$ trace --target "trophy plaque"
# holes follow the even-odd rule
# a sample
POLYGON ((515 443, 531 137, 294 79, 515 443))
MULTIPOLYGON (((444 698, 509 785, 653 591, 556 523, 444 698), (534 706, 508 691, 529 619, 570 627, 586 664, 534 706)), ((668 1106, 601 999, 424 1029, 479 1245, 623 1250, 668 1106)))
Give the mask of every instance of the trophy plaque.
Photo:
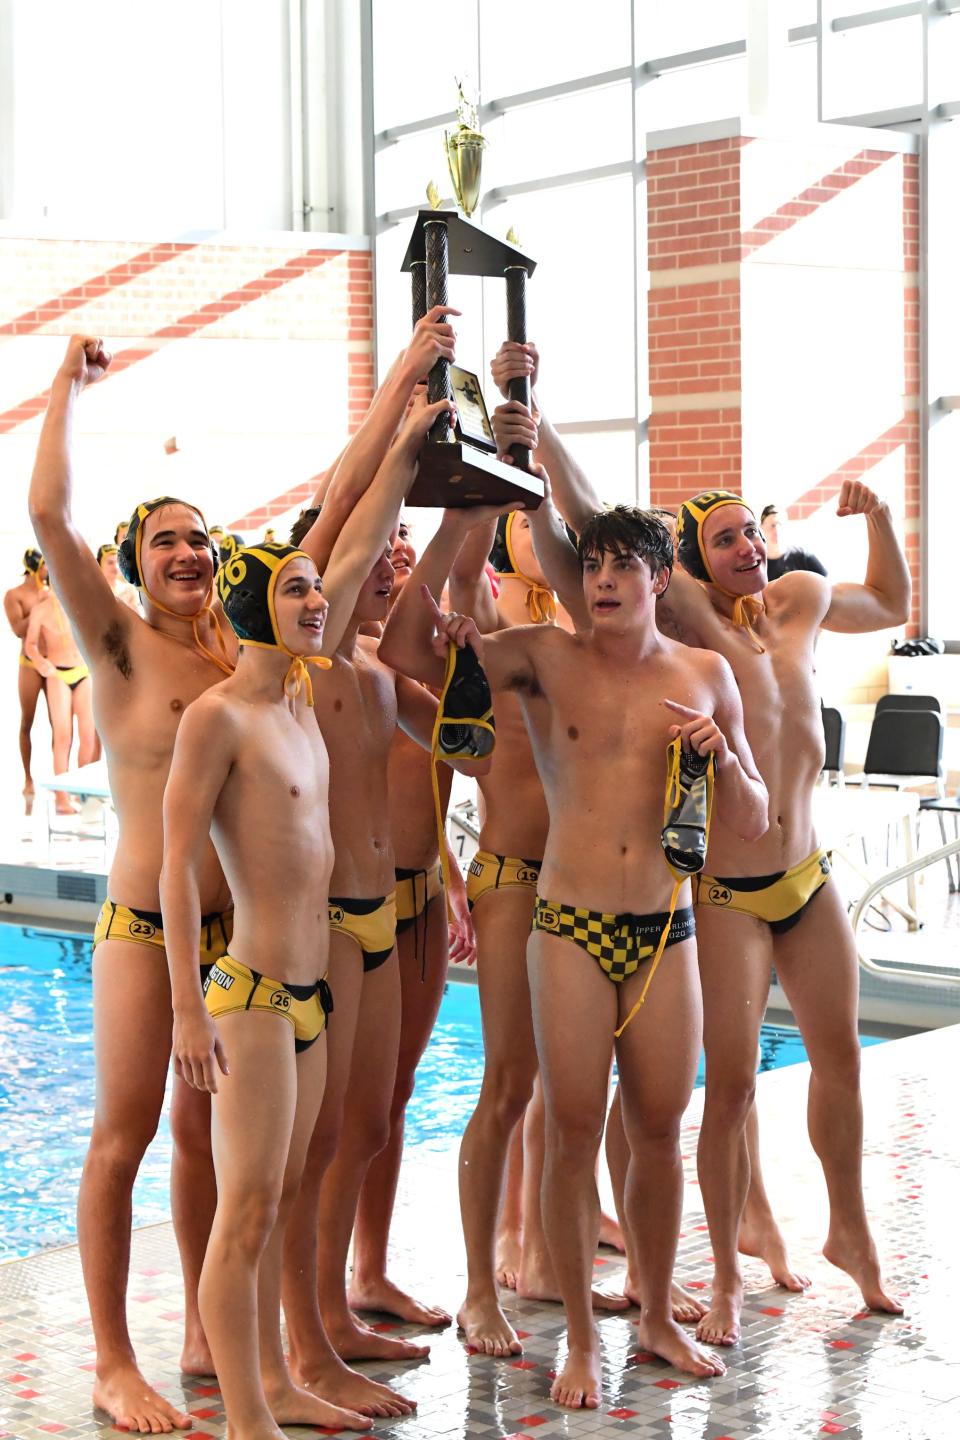
MULTIPOLYGON (((460 210, 439 208, 432 193, 433 208, 419 211, 401 269, 411 274, 414 325, 433 307, 447 305, 449 274, 504 278, 506 287, 508 340, 526 342, 526 282, 537 264, 513 243, 493 237, 469 219, 479 200, 481 159, 486 141, 476 127, 476 108, 468 105, 460 87, 459 127, 445 135, 448 164, 460 210)), ((536 508, 543 499, 543 483, 529 472, 531 452, 522 446, 511 446, 512 465, 499 461, 478 377, 452 366, 460 390, 451 389, 451 363, 439 358, 428 376, 428 401, 455 398, 460 413, 455 432, 446 413, 437 418, 421 450, 418 473, 407 501, 408 505, 448 508, 521 501, 526 509, 536 508)), ((530 378, 523 376, 510 381, 510 397, 530 406, 530 378)))

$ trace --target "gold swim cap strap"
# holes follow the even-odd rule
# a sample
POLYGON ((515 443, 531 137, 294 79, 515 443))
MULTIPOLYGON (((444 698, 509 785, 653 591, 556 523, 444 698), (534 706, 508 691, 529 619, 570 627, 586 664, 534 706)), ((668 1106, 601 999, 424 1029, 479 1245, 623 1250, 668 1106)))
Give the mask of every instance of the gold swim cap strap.
POLYGON ((291 662, 284 677, 283 686, 284 695, 295 700, 304 689, 307 703, 312 707, 314 699, 312 681, 307 665, 314 664, 328 671, 332 666, 332 660, 324 656, 305 656, 292 651, 282 644, 241 638, 240 643, 242 647, 260 648, 273 651, 278 651, 290 657, 291 662))
POLYGON ((627 1026, 644 1003, 648 991, 665 949, 673 921, 678 897, 686 876, 683 875, 676 879, 671 896, 668 916, 642 990, 640 996, 621 1025, 614 1032, 615 1038, 619 1038, 627 1026))
POLYGON ((161 609, 178 618, 192 620, 193 635, 198 649, 228 676, 234 673, 236 667, 229 659, 218 616, 209 603, 191 617, 176 616, 176 612, 171 611, 155 600, 151 601, 161 609), (204 644, 199 632, 199 621, 205 614, 210 616, 216 633, 221 655, 217 655, 204 644))
POLYGON ((531 622, 537 624, 554 623, 557 616, 557 606, 555 594, 551 588, 536 581, 522 572, 517 562, 512 543, 512 528, 518 511, 512 511, 508 514, 504 532, 505 545, 511 567, 510 571, 500 572, 500 578, 508 578, 512 575, 528 585, 525 602, 531 622))
MULTIPOLYGON (((765 649, 755 631, 754 626, 755 622, 764 612, 763 602, 755 596, 739 596, 735 598, 731 619, 734 625, 744 629, 753 641, 758 653, 765 653, 765 649)), ((722 592, 731 595, 729 591, 722 592)))

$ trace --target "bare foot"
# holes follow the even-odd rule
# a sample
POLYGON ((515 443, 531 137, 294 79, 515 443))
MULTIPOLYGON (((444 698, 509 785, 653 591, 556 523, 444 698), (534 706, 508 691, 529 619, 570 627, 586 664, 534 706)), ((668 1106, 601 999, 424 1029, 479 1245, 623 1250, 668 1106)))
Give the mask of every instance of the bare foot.
POLYGON ((570 1347, 563 1368, 551 1386, 550 1397, 555 1403, 566 1407, 595 1409, 599 1407, 601 1395, 601 1369, 599 1343, 596 1339, 592 1347, 570 1347))
POLYGON ((870 1309, 896 1315, 903 1314, 903 1306, 895 1299, 887 1294, 883 1288, 876 1248, 868 1232, 862 1236, 847 1237, 838 1232, 831 1231, 823 1248, 823 1254, 828 1261, 851 1276, 860 1289, 866 1306, 870 1309))
POLYGON ((96 1377, 93 1390, 93 1404, 110 1416, 117 1428, 136 1433, 169 1433, 175 1429, 191 1429, 192 1421, 190 1416, 178 1410, 161 1396, 146 1381, 135 1365, 129 1363, 96 1377))
MULTIPOLYGON (((677 1281, 671 1283, 671 1297, 672 1319, 679 1324, 692 1324, 701 1319, 706 1313, 706 1306, 682 1287, 677 1281)), ((624 1294, 632 1305, 642 1309, 642 1299, 639 1287, 628 1269, 624 1285, 624 1294)))
POLYGON ((351 1277, 347 1294, 348 1303, 352 1309, 389 1314, 405 1321, 429 1327, 441 1327, 451 1324, 452 1316, 439 1307, 424 1305, 400 1289, 384 1275, 366 1283, 359 1281, 355 1274, 351 1277))
POLYGON ((498 1284, 511 1290, 516 1290, 518 1273, 521 1265, 522 1249, 522 1241, 521 1232, 514 1230, 499 1233, 496 1240, 495 1259, 495 1271, 498 1284))
POLYGON ((743 1290, 740 1284, 721 1289, 715 1282, 709 1310, 699 1321, 696 1331, 697 1339, 706 1344, 729 1346, 736 1344, 740 1338, 740 1317, 743 1301, 743 1290))
POLYGON ((25 815, 31 816, 33 811, 35 796, 34 788, 32 784, 27 784, 22 792, 24 801, 25 815))
MULTIPOLYGON (((516 1292, 521 1298, 560 1303, 562 1299, 553 1269, 548 1257, 531 1256, 526 1251, 517 1279, 516 1292)), ((625 1294, 603 1288, 598 1288, 591 1291, 593 1309, 604 1311, 621 1311, 629 1308, 632 1302, 625 1294)))
POLYGON ((619 1220, 602 1212, 600 1222, 599 1243, 614 1249, 620 1253, 625 1253, 625 1246, 619 1220))
POLYGON ((348 1362, 376 1359, 399 1361, 425 1358, 429 1353, 429 1347, 404 1340, 391 1338, 363 1324, 351 1316, 346 1323, 341 1318, 337 1322, 329 1321, 324 1316, 324 1324, 330 1344, 341 1359, 348 1362))
POLYGON ((79 813, 79 807, 65 792, 55 792, 55 813, 59 816, 73 816, 79 813))
POLYGON ((199 1327, 186 1333, 180 1359, 180 1370, 182 1374, 200 1377, 215 1376, 216 1373, 212 1356, 203 1331, 199 1327))
POLYGON ((323 1426, 335 1430, 365 1431, 372 1427, 372 1420, 360 1413, 331 1404, 306 1389, 289 1382, 265 1390, 266 1400, 277 1426, 323 1426))
POLYGON ((726 1366, 718 1356, 696 1344, 673 1320, 653 1320, 643 1316, 637 1325, 638 1337, 642 1348, 658 1356, 684 1373, 702 1377, 718 1376, 726 1373, 726 1366))
POLYGON ((806 1276, 794 1271, 790 1263, 784 1237, 772 1216, 766 1225, 754 1225, 745 1218, 741 1222, 738 1239, 738 1249, 741 1254, 765 1261, 776 1283, 786 1289, 798 1293, 809 1287, 812 1281, 806 1276))
POLYGON ((496 1300, 492 1298, 485 1302, 465 1301, 457 1315, 457 1324, 463 1330, 468 1347, 479 1353, 499 1357, 522 1353, 522 1344, 496 1300))
POLYGON ((392 1418, 410 1414, 416 1411, 416 1402, 409 1400, 398 1392, 355 1371, 337 1361, 332 1365, 326 1364, 316 1370, 298 1367, 291 1358, 289 1363, 291 1375, 298 1384, 329 1402, 355 1412, 377 1418, 392 1418))

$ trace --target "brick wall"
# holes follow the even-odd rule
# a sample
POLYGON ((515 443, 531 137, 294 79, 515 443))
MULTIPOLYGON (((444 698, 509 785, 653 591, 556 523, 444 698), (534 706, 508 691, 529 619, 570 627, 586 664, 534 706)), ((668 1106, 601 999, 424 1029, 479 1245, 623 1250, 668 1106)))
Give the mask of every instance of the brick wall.
POLYGON ((648 184, 650 415, 649 430, 651 502, 673 507, 697 490, 719 485, 743 494, 756 507, 773 500, 799 522, 825 517, 845 477, 864 478, 890 500, 903 535, 915 582, 912 629, 918 626, 920 510, 918 417, 919 345, 916 275, 919 254, 917 158, 914 154, 865 148, 839 127, 819 127, 817 135, 793 138, 740 134, 661 148, 649 137, 648 184), (838 347, 850 347, 838 368, 838 347))
POLYGON ((93 544, 147 491, 173 476, 203 503, 207 514, 244 532, 291 508, 358 425, 373 392, 371 256, 366 248, 317 244, 322 237, 290 234, 260 244, 236 243, 221 237, 205 242, 84 240, 0 236, 0 454, 12 502, 6 510, 7 550, 20 551, 26 541, 26 486, 49 385, 68 335, 80 331, 103 336, 115 355, 109 377, 84 398, 78 410, 78 469, 87 456, 98 456, 98 496, 83 491, 83 506, 93 544), (163 470, 160 440, 176 432, 182 450, 163 470))

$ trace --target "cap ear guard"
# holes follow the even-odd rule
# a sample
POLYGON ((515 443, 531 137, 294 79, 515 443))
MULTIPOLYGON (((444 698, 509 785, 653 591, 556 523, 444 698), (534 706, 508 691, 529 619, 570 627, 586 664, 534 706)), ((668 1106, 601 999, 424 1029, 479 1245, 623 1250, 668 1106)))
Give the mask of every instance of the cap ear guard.
POLYGON ((134 540, 127 536, 121 542, 117 549, 118 567, 122 578, 128 583, 140 589, 142 582, 137 562, 135 544, 134 540))

